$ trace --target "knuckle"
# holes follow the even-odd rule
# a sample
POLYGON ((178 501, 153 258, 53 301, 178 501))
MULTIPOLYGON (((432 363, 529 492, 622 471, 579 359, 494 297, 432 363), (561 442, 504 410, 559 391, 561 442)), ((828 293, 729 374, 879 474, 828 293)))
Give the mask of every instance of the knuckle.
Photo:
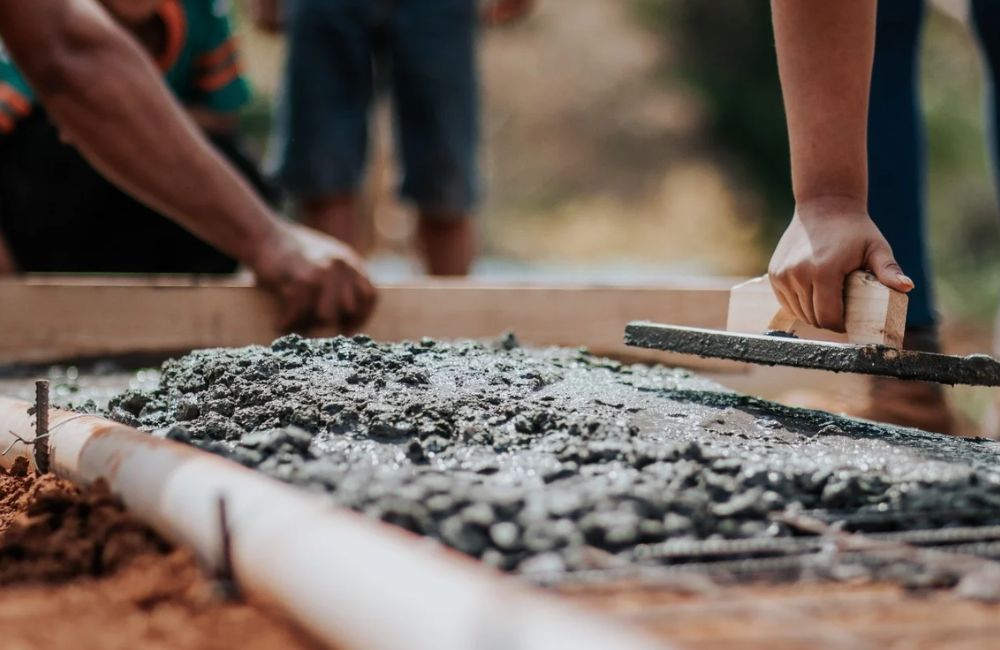
POLYGON ((894 271, 898 271, 902 270, 900 266, 894 259, 890 258, 883 262, 882 267, 885 270, 894 271))
POLYGON ((815 270, 814 265, 810 262, 801 262, 793 267, 790 272, 792 278, 797 282, 801 284, 805 284, 810 283, 815 276, 815 270))
POLYGON ((780 267, 769 270, 769 278, 771 281, 780 285, 787 285, 790 279, 789 268, 785 266, 780 267))

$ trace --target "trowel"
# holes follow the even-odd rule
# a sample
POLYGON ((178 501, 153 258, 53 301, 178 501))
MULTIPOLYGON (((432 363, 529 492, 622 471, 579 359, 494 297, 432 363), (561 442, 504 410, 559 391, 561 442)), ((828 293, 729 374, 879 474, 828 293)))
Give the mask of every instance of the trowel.
POLYGON ((907 306, 907 295, 882 285, 872 273, 857 270, 845 280, 845 314, 846 336, 805 326, 781 306, 766 276, 750 280, 731 288, 726 331, 685 327, 639 321, 628 324, 625 333, 625 344, 632 346, 771 366, 775 365, 930 381, 945 384, 1000 386, 1000 362, 987 355, 956 356, 902 349, 907 306))

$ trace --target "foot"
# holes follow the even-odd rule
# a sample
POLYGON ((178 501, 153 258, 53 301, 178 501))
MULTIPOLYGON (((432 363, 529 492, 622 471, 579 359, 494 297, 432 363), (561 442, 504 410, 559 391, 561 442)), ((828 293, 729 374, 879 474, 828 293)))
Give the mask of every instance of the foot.
POLYGON ((435 276, 465 276, 470 272, 475 253, 475 231, 472 219, 467 216, 454 216, 442 217, 421 215, 418 224, 417 235, 428 273, 435 276))

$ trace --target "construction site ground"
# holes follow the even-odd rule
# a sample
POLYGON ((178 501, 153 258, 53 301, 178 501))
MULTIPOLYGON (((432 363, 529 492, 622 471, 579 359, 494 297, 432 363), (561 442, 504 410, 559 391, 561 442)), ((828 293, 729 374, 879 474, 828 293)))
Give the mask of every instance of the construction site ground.
MULTIPOLYGON (((313 345, 292 338, 271 348, 186 358, 167 371, 115 372, 105 363, 94 376, 63 367, 49 370, 57 403, 82 404, 165 436, 189 441, 315 491, 327 490, 326 476, 334 472, 339 490, 351 476, 337 468, 359 444, 365 458, 382 459, 400 443, 407 453, 395 458, 403 485, 418 499, 457 489, 469 500, 406 520, 408 504, 369 492, 333 491, 335 502, 380 514, 493 564, 682 648, 990 648, 997 637, 1000 606, 957 594, 964 575, 916 568, 905 562, 873 565, 840 561, 781 576, 772 571, 674 571, 676 564, 719 561, 719 567, 746 542, 796 546, 804 537, 786 532, 767 540, 764 512, 734 501, 750 484, 728 479, 775 453, 795 476, 804 476, 815 450, 838 454, 850 474, 844 486, 805 488, 804 498, 851 509, 883 502, 911 514, 909 498, 952 499, 979 537, 993 517, 969 512, 961 486, 969 469, 976 498, 994 498, 989 442, 959 441, 795 412, 723 392, 703 379, 669 370, 637 370, 567 350, 541 354, 520 350, 513 339, 454 347, 430 341, 403 346, 378 346, 364 339, 313 345), (708 478, 717 494, 686 525, 669 510, 659 518, 677 525, 689 541, 722 544, 720 557, 700 557, 711 550, 672 545, 670 531, 648 526, 649 513, 639 515, 638 538, 631 538, 632 523, 605 514, 642 499, 659 508, 649 491, 668 476, 641 470, 666 463, 708 478), (548 476, 519 498, 531 505, 531 491, 543 490, 562 503, 561 486, 578 490, 585 500, 579 513, 554 516, 525 505, 522 513, 504 513, 505 492, 493 501, 491 482, 511 469, 531 467, 548 476), (240 415, 241 395, 256 395, 257 384, 228 382, 263 369, 278 396, 300 406, 299 425, 328 432, 316 448, 293 430, 240 415), (920 491, 891 491, 914 476, 869 485, 863 458, 875 449, 889 465, 913 459, 920 491), (510 439, 500 435, 487 446, 505 445, 500 464, 485 466, 470 426, 501 413, 510 408, 510 439), (399 393, 407 385, 431 411, 407 416, 417 431, 425 415, 434 430, 414 437, 386 425, 400 419, 389 396, 399 393), (587 461, 584 449, 555 451, 560 466, 551 468, 534 443, 559 430, 580 432, 589 451, 608 458, 587 461), (504 393, 498 411, 470 391, 434 389, 461 385, 467 372, 504 393), (661 459, 645 443, 642 421, 667 428, 661 459), (645 477, 634 487, 601 494, 621 474, 645 477), (347 445, 327 435, 347 422, 361 438, 347 445), (456 469, 447 486, 434 469, 434 456, 456 469), (327 383, 296 384, 320 367, 327 383), (585 480, 567 474, 569 463, 588 468, 585 480), (488 516, 473 506, 483 493, 492 507, 488 516), (352 411, 352 401, 378 403, 381 408, 352 411), (300 417, 315 401, 320 406, 316 421, 300 417), (677 403, 693 412, 678 418, 677 403), (628 426, 634 416, 640 431, 628 426)), ((307 640, 265 609, 204 599, 214 589, 182 552, 168 551, 101 576, 57 576, 9 591, 8 637, 33 650, 59 634, 59 628, 41 628, 33 622, 56 605, 73 621, 75 603, 111 601, 121 614, 79 613, 96 622, 95 638, 140 639, 148 647, 222 647, 216 636, 230 620, 260 621, 266 631, 253 636, 279 644, 241 647, 310 647, 307 640), (174 641, 170 627, 182 628, 189 646, 174 641), (281 634, 307 645, 287 645, 281 634), (148 638, 164 639, 162 646, 144 642, 148 638)), ((31 398, 31 376, 3 380, 0 393, 31 398)), ((935 527, 946 513, 924 513, 926 521, 892 526, 904 534, 935 527)), ((800 491, 752 471, 747 475, 791 499, 800 491)), ((750 567, 789 559, 769 552, 749 558, 750 567)), ((266 400, 247 405, 263 414, 280 413, 279 406, 266 400)))
POLYGON ((762 648, 769 650, 843 649, 862 650, 906 650, 946 648, 964 650, 995 648, 1000 634, 1000 607, 963 598, 938 590, 910 592, 896 585, 867 581, 859 583, 829 583, 706 587, 692 591, 661 589, 632 584, 563 588, 564 595, 576 602, 613 616, 623 622, 646 630, 678 647, 699 650, 762 648))

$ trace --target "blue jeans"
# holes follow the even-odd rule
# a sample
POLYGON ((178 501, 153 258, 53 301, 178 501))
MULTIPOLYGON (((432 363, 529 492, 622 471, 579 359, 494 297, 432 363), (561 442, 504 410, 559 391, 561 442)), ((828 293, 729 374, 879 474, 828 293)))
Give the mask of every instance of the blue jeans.
MULTIPOLYGON (((925 9, 924 0, 885 0, 878 3, 877 32, 870 105, 868 145, 869 149, 869 209, 873 219, 887 239, 904 271, 914 280, 916 287, 909 295, 908 327, 934 327, 936 320, 926 237, 926 160, 919 99, 917 58, 925 9)), ((989 94, 988 118, 994 155, 998 152, 997 129, 1000 118, 995 94, 998 68, 1000 64, 1000 4, 995 0, 972 0, 972 18, 985 56, 989 94)))
POLYGON ((289 53, 284 83, 278 106, 275 173, 291 194, 303 199, 356 192, 363 178, 367 154, 369 113, 380 81, 387 81, 393 97, 397 139, 404 173, 401 194, 416 203, 424 214, 461 215, 471 210, 478 197, 477 147, 479 132, 479 107, 476 59, 477 3, 473 0, 292 0, 288 7, 289 53))

